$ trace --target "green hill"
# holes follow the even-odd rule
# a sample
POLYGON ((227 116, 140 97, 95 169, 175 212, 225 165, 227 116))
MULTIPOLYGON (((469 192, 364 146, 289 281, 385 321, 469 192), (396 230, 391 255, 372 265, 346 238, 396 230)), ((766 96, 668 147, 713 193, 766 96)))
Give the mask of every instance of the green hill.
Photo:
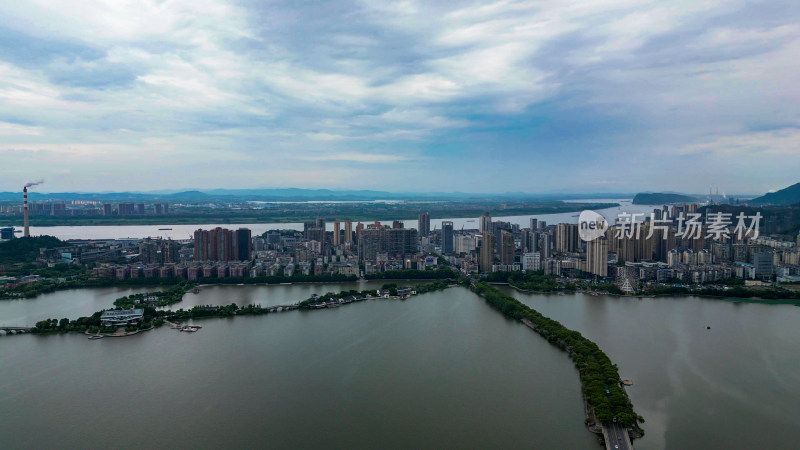
POLYGON ((800 203, 800 183, 796 183, 796 184, 775 192, 767 194, 749 201, 748 204, 755 205, 792 205, 800 203))
POLYGON ((63 241, 51 236, 40 236, 38 237, 26 237, 11 239, 0 244, 0 264, 26 263, 35 261, 39 254, 40 248, 53 248, 65 245, 63 241))

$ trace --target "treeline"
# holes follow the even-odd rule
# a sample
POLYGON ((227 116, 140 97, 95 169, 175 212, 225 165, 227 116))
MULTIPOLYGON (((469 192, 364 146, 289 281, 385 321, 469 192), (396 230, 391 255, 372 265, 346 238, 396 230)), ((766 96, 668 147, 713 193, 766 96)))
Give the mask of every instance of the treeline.
POLYGON ((127 309, 136 307, 140 307, 144 299, 150 297, 157 299, 155 306, 160 307, 168 306, 182 301, 184 295, 197 284, 185 281, 164 291, 160 291, 129 295, 116 299, 113 304, 118 308, 127 309))
POLYGON ((314 282, 318 283, 325 282, 348 282, 357 281, 357 277, 353 275, 333 274, 313 275, 295 274, 291 276, 285 276, 281 275, 271 276, 264 275, 255 277, 243 277, 203 278, 196 280, 201 284, 270 284, 291 283, 314 282))
MULTIPOLYGON (((75 332, 104 333, 112 333, 118 330, 116 326, 103 327, 100 318, 104 310, 101 310, 87 317, 80 317, 74 320, 70 320, 66 318, 59 319, 48 319, 37 322, 31 332, 33 333, 75 332)), ((164 312, 157 311, 154 307, 143 307, 144 316, 142 322, 137 325, 127 326, 126 331, 133 331, 137 329, 147 329, 153 327, 157 327, 162 325, 164 312)))
MULTIPOLYGON (((147 287, 154 286, 168 286, 181 285, 188 282, 184 278, 178 277, 152 278, 138 278, 118 279, 110 278, 88 279, 82 277, 61 282, 56 280, 48 280, 0 289, 0 300, 5 299, 31 298, 39 295, 62 290, 98 287, 137 286, 147 287)), ((319 283, 332 282, 352 282, 357 281, 357 277, 338 274, 322 275, 304 275, 300 274, 289 277, 285 276, 263 276, 248 278, 227 277, 223 278, 200 278, 196 283, 205 284, 272 284, 306 282, 315 282, 319 283)))
POLYGON ((387 279, 441 279, 456 278, 457 274, 451 269, 444 267, 439 267, 441 268, 430 270, 419 270, 413 269, 393 270, 366 275, 365 276, 366 279, 374 280, 387 279))
POLYGON ((656 295, 691 295, 715 297, 740 298, 744 299, 751 298, 757 298, 767 300, 800 300, 800 291, 796 291, 785 289, 754 289, 741 286, 735 286, 727 290, 711 287, 707 287, 693 290, 689 288, 681 286, 667 286, 660 285, 647 288, 644 293, 656 295))
POLYGON ((52 236, 39 236, 35 237, 28 237, 16 238, 0 243, 0 264, 30 263, 37 259, 41 248, 53 248, 67 245, 66 243, 52 236))
POLYGON ((643 423, 644 419, 636 414, 628 397, 622 388, 617 368, 603 351, 592 341, 584 337, 578 332, 567 328, 560 323, 543 315, 486 283, 476 283, 472 289, 484 298, 488 304, 510 318, 529 321, 537 333, 546 339, 552 344, 568 353, 579 372, 584 397, 589 405, 593 408, 595 416, 600 422, 607 423, 614 420, 626 427, 638 427, 638 423, 643 423))
POLYGON ((103 287, 132 286, 143 286, 147 287, 156 286, 164 286, 179 285, 186 281, 179 277, 169 277, 167 278, 135 278, 119 280, 115 279, 92 279, 80 278, 61 281, 50 279, 37 282, 4 288, 0 289, 0 299, 8 299, 31 298, 43 294, 64 290, 84 288, 103 287))

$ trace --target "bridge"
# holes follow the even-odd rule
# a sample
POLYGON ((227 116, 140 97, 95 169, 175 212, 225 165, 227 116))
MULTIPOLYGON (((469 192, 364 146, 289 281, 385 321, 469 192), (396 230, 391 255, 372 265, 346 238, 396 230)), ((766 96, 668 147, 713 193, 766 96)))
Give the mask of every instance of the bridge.
POLYGON ((300 308, 298 304, 289 304, 287 305, 279 305, 264 307, 262 308, 264 309, 271 313, 275 312, 279 312, 292 310, 300 308))
POLYGON ((602 429, 605 445, 607 450, 632 450, 633 448, 627 429, 618 423, 614 422, 609 423, 602 424, 602 429))
POLYGON ((33 328, 31 327, 22 327, 4 326, 0 326, 0 335, 30 333, 33 328))

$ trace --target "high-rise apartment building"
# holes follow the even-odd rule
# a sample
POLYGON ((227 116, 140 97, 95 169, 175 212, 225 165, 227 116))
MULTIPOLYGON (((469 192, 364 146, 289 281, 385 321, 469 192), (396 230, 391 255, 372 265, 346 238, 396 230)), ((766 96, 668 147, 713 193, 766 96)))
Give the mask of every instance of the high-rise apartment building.
POLYGON ((501 235, 501 239, 500 254, 501 264, 508 265, 514 264, 515 248, 514 237, 513 233, 506 230, 502 230, 501 235))
POLYGON ((251 230, 246 228, 240 228, 233 233, 234 240, 232 260, 239 261, 249 261, 252 257, 252 237, 251 230))
POLYGON ((600 237, 587 242, 586 261, 586 272, 602 277, 608 276, 608 240, 604 237, 600 237))
POLYGON ((491 272, 494 261, 495 239, 494 235, 488 231, 483 233, 483 236, 479 256, 479 268, 480 272, 485 273, 491 272))
POLYGON ((351 243, 353 240, 353 230, 352 223, 351 221, 347 221, 345 222, 344 231, 344 243, 347 244, 351 243))
POLYGON ((252 243, 251 230, 244 228, 233 231, 219 227, 212 230, 205 230, 199 229, 194 232, 194 257, 195 261, 232 261, 239 260, 241 261, 250 260, 252 256, 252 243))
POLYGON ((567 253, 576 252, 579 245, 578 224, 558 223, 556 229, 555 248, 557 252, 567 253))
POLYGON ((484 212, 480 218, 479 229, 480 233, 492 232, 492 221, 491 216, 488 212, 484 212))
POLYGON ((341 245, 341 235, 340 222, 338 221, 334 221, 333 234, 333 246, 337 246, 341 245))
POLYGON ((430 233, 430 214, 426 212, 420 214, 418 218, 418 232, 420 237, 428 237, 430 233))
POLYGON ((442 224, 441 239, 441 243, 442 253, 446 255, 451 255, 454 251, 454 227, 452 221, 443 221, 442 224))
POLYGON ((121 216, 133 215, 135 211, 135 208, 133 203, 122 203, 118 204, 118 214, 121 216))
POLYGON ((548 231, 542 234, 541 244, 541 248, 540 252, 542 256, 542 258, 547 259, 552 257, 552 236, 548 231))

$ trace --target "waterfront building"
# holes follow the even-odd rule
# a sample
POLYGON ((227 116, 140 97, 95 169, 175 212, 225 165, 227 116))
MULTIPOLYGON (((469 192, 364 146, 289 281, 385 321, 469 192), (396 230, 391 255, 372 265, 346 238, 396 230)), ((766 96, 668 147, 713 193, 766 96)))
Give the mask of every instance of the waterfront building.
POLYGON ((102 313, 100 317, 101 323, 104 326, 121 326, 128 325, 139 322, 143 319, 144 313, 144 309, 131 309, 127 310, 107 310, 102 313))

